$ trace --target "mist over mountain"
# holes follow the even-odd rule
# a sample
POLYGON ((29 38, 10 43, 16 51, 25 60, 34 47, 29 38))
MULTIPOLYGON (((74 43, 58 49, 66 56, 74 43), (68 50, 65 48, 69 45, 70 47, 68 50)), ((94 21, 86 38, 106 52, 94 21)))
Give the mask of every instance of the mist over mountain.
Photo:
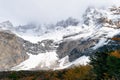
POLYGON ((91 0, 9 0, 11 1, 7 0, 0 0, 0 22, 7 21, 5 20, 10 20, 13 24, 13 25, 17 26, 21 24, 24 25, 22 24, 27 24, 32 22, 40 24, 40 23, 44 24, 45 23, 56 23, 58 21, 66 19, 69 17, 71 17, 76 18, 80 20, 82 15, 88 6, 100 7, 105 8, 107 6, 115 5, 119 5, 120 0, 93 0, 95 1, 91 0))

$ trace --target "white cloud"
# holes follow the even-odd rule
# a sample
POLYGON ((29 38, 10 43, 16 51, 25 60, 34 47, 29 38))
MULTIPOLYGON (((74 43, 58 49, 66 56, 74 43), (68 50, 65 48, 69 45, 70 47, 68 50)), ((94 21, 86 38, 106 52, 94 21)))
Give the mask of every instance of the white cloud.
POLYGON ((80 18, 80 16, 88 6, 94 6, 99 7, 113 5, 115 4, 120 5, 120 0, 0 0, 0 21, 6 20, 10 20, 11 21, 15 24, 27 24, 25 23, 33 21, 38 22, 43 22, 41 23, 48 22, 56 22, 58 20, 65 19, 71 16, 75 17, 76 18, 80 18))

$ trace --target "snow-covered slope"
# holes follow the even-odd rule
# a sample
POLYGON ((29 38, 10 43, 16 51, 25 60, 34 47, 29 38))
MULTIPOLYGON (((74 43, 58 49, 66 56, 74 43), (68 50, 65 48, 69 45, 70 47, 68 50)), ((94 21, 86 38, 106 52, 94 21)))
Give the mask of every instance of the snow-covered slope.
POLYGON ((50 69, 54 67, 55 67, 55 66, 57 63, 58 58, 56 52, 55 51, 51 52, 41 53, 37 55, 33 55, 28 53, 29 57, 30 58, 17 66, 13 67, 12 70, 24 70, 35 69, 36 67, 37 66, 41 68, 42 69, 50 69))
POLYGON ((49 45, 42 43, 42 48, 39 43, 40 41, 40 43, 44 40, 51 40, 53 41, 51 47, 55 48, 50 50, 55 50, 53 51, 48 51, 39 53, 36 55, 29 53, 29 59, 25 60, 25 61, 18 65, 13 67, 12 70, 21 70, 40 69, 61 69, 69 67, 75 65, 80 65, 87 64, 89 61, 89 53, 91 53, 97 49, 103 46, 108 44, 111 40, 110 39, 116 35, 120 34, 120 7, 111 7, 113 8, 104 9, 88 8, 83 16, 83 18, 81 22, 78 25, 74 26, 73 25, 69 26, 63 26, 45 27, 44 25, 40 27, 33 25, 20 26, 11 30, 12 29, 7 29, 10 30, 23 39, 31 42, 31 49, 36 46, 35 51, 36 51, 40 49, 49 49, 45 47, 49 45))

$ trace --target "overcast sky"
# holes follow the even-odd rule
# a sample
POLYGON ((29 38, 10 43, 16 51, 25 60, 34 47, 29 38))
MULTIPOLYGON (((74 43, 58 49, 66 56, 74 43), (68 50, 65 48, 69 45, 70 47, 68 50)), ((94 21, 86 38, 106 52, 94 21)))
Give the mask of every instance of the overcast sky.
POLYGON ((99 7, 113 5, 117 5, 115 4, 119 5, 120 1, 120 0, 0 0, 0 22, 8 20, 12 22, 15 25, 22 24, 26 24, 30 22, 34 22, 45 23, 55 22, 62 19, 65 19, 71 16, 76 18, 80 18, 81 15, 85 10, 88 6, 94 6, 99 7))

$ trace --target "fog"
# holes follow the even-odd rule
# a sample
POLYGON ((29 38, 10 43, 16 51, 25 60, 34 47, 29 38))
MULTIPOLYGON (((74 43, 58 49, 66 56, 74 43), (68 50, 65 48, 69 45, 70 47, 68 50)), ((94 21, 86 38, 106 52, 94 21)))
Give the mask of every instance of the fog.
POLYGON ((81 16, 85 10, 88 6, 103 7, 113 5, 118 5, 119 7, 120 0, 0 0, 0 22, 8 20, 12 22, 14 24, 12 25, 26 24, 31 22, 40 23, 53 23, 58 21, 62 19, 65 19, 69 17, 73 17, 79 19, 80 19, 81 16))

